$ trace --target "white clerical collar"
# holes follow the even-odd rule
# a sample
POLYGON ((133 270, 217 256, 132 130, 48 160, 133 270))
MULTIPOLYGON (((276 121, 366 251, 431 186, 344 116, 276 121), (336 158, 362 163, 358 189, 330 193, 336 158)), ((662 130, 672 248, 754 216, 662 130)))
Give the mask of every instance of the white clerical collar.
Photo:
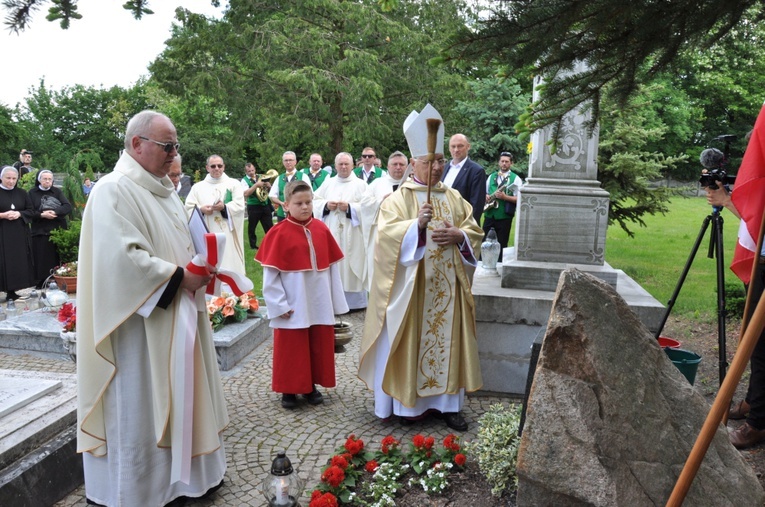
POLYGON ((181 181, 179 181, 179 183, 175 186, 175 190, 176 192, 180 192, 182 185, 181 181))

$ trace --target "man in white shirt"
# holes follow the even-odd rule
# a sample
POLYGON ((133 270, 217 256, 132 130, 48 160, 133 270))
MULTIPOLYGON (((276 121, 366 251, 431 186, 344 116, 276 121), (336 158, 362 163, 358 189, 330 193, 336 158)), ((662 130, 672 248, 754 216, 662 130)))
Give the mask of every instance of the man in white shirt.
POLYGON ((287 217, 283 207, 284 203, 284 189, 287 183, 291 182, 296 178, 311 184, 310 178, 296 170, 296 165, 297 161, 296 154, 292 151, 285 151, 282 157, 282 162, 285 169, 285 173, 281 174, 277 179, 275 184, 271 188, 269 195, 275 209, 276 209, 277 221, 282 221, 287 217))
POLYGON ((449 149, 452 159, 444 170, 442 180, 447 186, 459 191, 463 198, 469 202, 473 208, 473 216, 479 225, 486 198, 486 173, 482 167, 468 158, 470 147, 469 139, 463 134, 458 133, 452 136, 449 141, 449 149))
POLYGON ((372 183, 376 179, 382 177, 385 172, 381 167, 375 165, 375 161, 377 158, 375 150, 370 147, 365 147, 362 151, 361 159, 362 165, 353 170, 355 175, 363 180, 368 184, 372 183))

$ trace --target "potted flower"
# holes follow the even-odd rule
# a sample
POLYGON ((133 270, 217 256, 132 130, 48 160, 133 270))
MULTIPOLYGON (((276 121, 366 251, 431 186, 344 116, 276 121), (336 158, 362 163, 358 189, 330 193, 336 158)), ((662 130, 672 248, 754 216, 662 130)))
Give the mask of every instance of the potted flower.
POLYGON ((60 332, 60 336, 64 343, 64 347, 67 351, 72 359, 72 360, 76 362, 76 323, 77 319, 76 312, 76 307, 71 303, 64 303, 57 313, 57 320, 62 323, 63 328, 60 332))
POLYGON ((66 286, 66 292, 71 293, 76 292, 77 278, 77 265, 81 224, 79 220, 70 221, 69 227, 66 229, 59 228, 51 231, 50 239, 56 246, 62 264, 54 269, 52 273, 56 282, 63 291, 66 286))

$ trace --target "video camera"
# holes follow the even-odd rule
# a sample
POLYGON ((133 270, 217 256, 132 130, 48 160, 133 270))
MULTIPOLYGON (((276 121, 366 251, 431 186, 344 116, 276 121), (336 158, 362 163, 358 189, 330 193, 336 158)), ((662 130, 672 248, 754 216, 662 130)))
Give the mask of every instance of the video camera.
POLYGON ((726 154, 715 148, 710 148, 703 150, 700 156, 700 162, 703 167, 699 181, 702 187, 708 187, 714 190, 718 189, 720 185, 727 187, 731 183, 735 182, 735 175, 728 175, 724 169, 724 165, 727 161, 730 148, 730 143, 737 137, 734 135, 720 135, 713 140, 725 142, 726 154))

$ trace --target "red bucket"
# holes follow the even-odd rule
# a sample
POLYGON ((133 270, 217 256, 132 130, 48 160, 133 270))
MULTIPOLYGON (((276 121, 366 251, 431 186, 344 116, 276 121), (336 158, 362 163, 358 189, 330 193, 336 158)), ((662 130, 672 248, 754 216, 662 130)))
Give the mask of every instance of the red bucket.
POLYGON ((661 348, 679 349, 682 345, 680 341, 671 338, 660 336, 658 339, 658 343, 661 348))

